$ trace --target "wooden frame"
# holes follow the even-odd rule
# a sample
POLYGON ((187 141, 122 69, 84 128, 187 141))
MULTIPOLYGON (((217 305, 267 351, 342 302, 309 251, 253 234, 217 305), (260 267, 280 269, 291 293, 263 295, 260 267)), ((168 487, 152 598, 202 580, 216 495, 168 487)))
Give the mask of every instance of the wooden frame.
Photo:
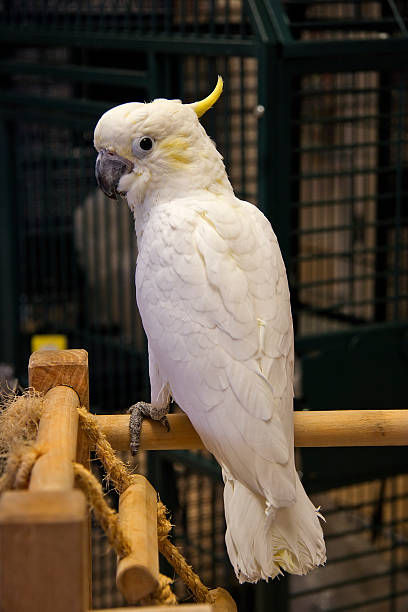
MULTIPOLYGON (((73 460, 89 465, 89 451, 85 438, 78 428, 78 406, 89 406, 88 364, 86 351, 81 350, 39 351, 31 356, 29 364, 29 385, 45 395, 44 408, 38 431, 37 443, 41 445, 42 453, 34 465, 27 490, 7 491, 0 499, 0 594, 2 612, 86 612, 92 609, 90 594, 91 577, 89 519, 86 500, 82 492, 74 488, 73 460)), ((117 585, 131 605, 155 590, 159 580, 157 534, 156 492, 144 477, 140 476, 121 496, 119 513, 120 521, 133 552, 118 562, 117 585)), ((299 412, 294 414, 295 428, 295 442, 297 446, 366 446, 405 445, 408 438, 408 411, 351 411, 299 412)), ((202 443, 185 414, 169 415, 171 431, 167 434, 160 424, 147 420, 143 422, 141 449, 203 449, 202 443)), ((98 415, 97 421, 115 450, 129 449, 129 415, 98 415)), ((185 612, 232 612, 237 609, 232 599, 223 589, 216 589, 214 604, 187 604, 181 606, 185 612)), ((133 611, 132 607, 105 611, 106 612, 133 611)), ((156 608, 149 606, 136 609, 148 611, 156 608)), ((171 608, 160 606, 163 612, 171 608)))

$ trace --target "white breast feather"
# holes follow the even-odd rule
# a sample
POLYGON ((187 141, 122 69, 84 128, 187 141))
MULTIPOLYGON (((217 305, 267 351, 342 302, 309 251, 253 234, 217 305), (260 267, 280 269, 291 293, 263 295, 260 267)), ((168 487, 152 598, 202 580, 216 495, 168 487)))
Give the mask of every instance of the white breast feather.
POLYGON ((208 201, 177 200, 153 207, 140 244, 136 278, 138 303, 151 350, 157 359, 161 377, 168 383, 175 401, 185 410, 209 450, 213 452, 225 471, 245 484, 250 490, 263 495, 272 509, 286 506, 295 500, 295 480, 293 464, 292 403, 293 360, 290 306, 285 271, 276 238, 261 212, 251 205, 229 197, 224 200, 209 196, 208 201))

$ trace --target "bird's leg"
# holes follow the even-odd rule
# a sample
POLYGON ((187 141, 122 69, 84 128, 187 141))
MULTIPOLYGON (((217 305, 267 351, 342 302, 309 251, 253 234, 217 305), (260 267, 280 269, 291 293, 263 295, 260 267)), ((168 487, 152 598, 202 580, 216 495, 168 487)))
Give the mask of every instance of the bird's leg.
POLYGON ((141 430, 143 419, 147 416, 155 420, 158 420, 166 429, 169 433, 170 428, 167 416, 169 409, 169 405, 161 406, 157 406, 144 402, 138 402, 130 407, 127 411, 131 414, 129 422, 130 440, 130 447, 131 453, 134 457, 139 450, 141 430))

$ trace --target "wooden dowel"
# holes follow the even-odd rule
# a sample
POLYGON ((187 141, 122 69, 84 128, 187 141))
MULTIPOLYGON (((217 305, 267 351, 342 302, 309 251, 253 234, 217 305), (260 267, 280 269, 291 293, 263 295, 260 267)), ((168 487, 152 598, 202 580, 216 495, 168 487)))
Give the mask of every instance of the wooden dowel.
MULTIPOLYGON (((91 610, 88 612, 152 612, 160 610, 160 612, 174 612, 174 605, 165 606, 159 606, 161 607, 154 606, 132 607, 91 610)), ((184 609, 180 612, 215 612, 214 607, 209 604, 182 604, 176 607, 184 609)))
POLYGON ((237 612, 237 607, 232 597, 229 592, 224 589, 220 587, 215 589, 210 592, 214 600, 212 607, 213 612, 237 612))
POLYGON ((117 569, 116 582, 119 589, 129 604, 134 604, 151 593, 158 587, 159 574, 157 528, 157 494, 151 484, 142 475, 137 475, 135 484, 131 485, 120 495, 119 506, 120 524, 132 550, 131 554, 119 560, 117 569))
POLYGON ((78 426, 78 413, 79 399, 77 393, 69 387, 63 386, 57 386, 48 391, 44 399, 44 407, 40 422, 37 439, 37 443, 45 449, 45 453, 38 459, 33 468, 29 485, 29 489, 33 491, 66 491, 73 488, 74 476, 72 461, 76 459, 78 426))
MULTIPOLYGON (((374 446, 408 446, 408 410, 356 410, 333 411, 300 411, 294 413, 295 447, 374 446)), ((151 450, 203 449, 203 443, 186 415, 182 414, 169 415, 170 433, 166 431, 160 423, 147 418, 143 422, 140 449, 151 450)), ((97 415, 98 423, 114 448, 118 450, 127 450, 129 446, 129 415, 97 415)))
POLYGON ((295 431, 295 445, 302 447, 379 446, 403 446, 408 445, 408 410, 345 410, 341 411, 303 411, 294 413, 295 431))
MULTIPOLYGON (((214 596, 215 600, 213 604, 182 604, 177 607, 182 607, 184 612, 236 612, 237 608, 235 603, 230 594, 225 590, 221 588, 217 588, 210 592, 214 596)), ((94 610, 91 612, 150 612, 158 609, 157 606, 145 606, 147 607, 128 608, 119 608, 100 610, 94 610)), ((160 612, 173 612, 175 606, 160 606, 160 612)))

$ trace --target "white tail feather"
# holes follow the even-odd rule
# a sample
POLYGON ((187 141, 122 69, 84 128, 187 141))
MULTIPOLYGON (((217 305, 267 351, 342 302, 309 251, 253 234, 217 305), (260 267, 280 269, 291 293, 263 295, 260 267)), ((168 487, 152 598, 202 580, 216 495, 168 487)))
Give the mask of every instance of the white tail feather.
POLYGON ((322 530, 319 520, 321 516, 307 496, 297 475, 296 488, 297 498, 295 503, 289 507, 276 510, 268 505, 265 499, 255 494, 237 481, 230 478, 224 473, 225 486, 224 499, 227 526, 226 537, 227 550, 239 582, 256 582, 260 579, 274 578, 284 570, 293 574, 305 574, 317 566, 326 563, 326 554, 322 530))

